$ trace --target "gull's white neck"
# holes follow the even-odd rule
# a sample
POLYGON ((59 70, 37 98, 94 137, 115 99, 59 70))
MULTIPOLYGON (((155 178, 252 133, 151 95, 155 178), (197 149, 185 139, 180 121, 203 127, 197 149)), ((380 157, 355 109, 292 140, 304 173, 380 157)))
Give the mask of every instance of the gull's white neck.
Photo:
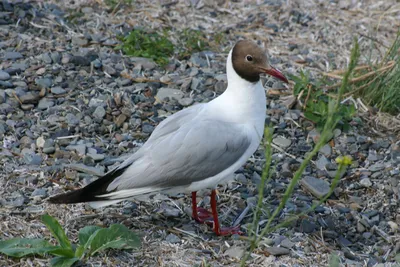
POLYGON ((209 102, 219 113, 220 118, 226 121, 230 121, 240 123, 249 123, 256 127, 258 132, 263 133, 266 110, 266 98, 265 91, 260 81, 255 83, 249 82, 238 75, 234 69, 232 63, 232 49, 228 55, 227 64, 227 74, 228 86, 225 92, 217 98, 210 102, 209 102))

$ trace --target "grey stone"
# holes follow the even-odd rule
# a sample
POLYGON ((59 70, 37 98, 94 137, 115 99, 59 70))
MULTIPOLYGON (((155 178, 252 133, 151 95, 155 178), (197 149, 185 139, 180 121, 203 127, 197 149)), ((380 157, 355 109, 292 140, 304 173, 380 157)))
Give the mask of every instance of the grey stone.
POLYGON ((70 113, 69 112, 66 116, 66 118, 67 124, 72 126, 79 125, 80 121, 74 114, 70 113))
POLYGON ((181 91, 177 89, 166 88, 162 88, 158 90, 156 97, 159 101, 163 101, 167 98, 171 99, 173 98, 179 101, 181 99, 184 97, 184 93, 181 91))
POLYGON ((179 99, 178 102, 181 105, 185 107, 188 106, 189 106, 195 101, 191 98, 181 98, 183 99, 179 99))
POLYGON ((150 133, 148 134, 152 133, 155 127, 148 123, 143 123, 142 127, 142 131, 145 133, 150 133))
POLYGON ((331 162, 323 155, 322 154, 316 162, 316 167, 320 170, 325 170, 327 165, 331 162))
POLYGON ((42 162, 42 157, 40 155, 33 153, 25 153, 23 156, 25 162, 29 165, 40 165, 42 162))
POLYGON ((311 233, 315 231, 317 227, 316 224, 308 220, 304 219, 301 222, 300 227, 300 231, 304 233, 311 233))
POLYGON ((214 86, 214 91, 218 93, 222 93, 226 90, 227 86, 227 82, 223 81, 217 81, 214 86))
POLYGON ((88 153, 87 156, 90 157, 95 161, 99 161, 104 160, 105 157, 104 154, 96 154, 88 153))
POLYGON ((151 70, 153 69, 158 65, 155 62, 150 60, 151 59, 140 57, 132 57, 130 58, 131 62, 135 64, 135 68, 140 65, 143 69, 147 70, 151 70))
POLYGON ((6 95, 4 90, 0 89, 0 104, 1 104, 5 103, 6 99, 6 95))
POLYGON ((57 64, 61 63, 61 56, 59 52, 55 51, 56 52, 52 52, 50 55, 51 58, 54 63, 59 63, 57 64))
POLYGON ((68 145, 66 148, 66 150, 72 151, 76 151, 78 154, 82 156, 86 154, 86 145, 84 144, 79 144, 77 145, 68 145))
POLYGON ((300 184, 304 186, 309 192, 318 198, 320 198, 324 196, 329 192, 330 188, 330 184, 324 180, 320 179, 311 176, 307 176, 300 180, 300 184))
POLYGON ((11 76, 10 75, 10 74, 4 71, 0 70, 0 80, 4 81, 9 80, 11 76))
POLYGON ((32 192, 31 197, 33 197, 37 196, 43 198, 47 197, 47 189, 45 188, 37 188, 32 192))
POLYGON ((266 251, 270 254, 275 256, 279 256, 286 255, 290 254, 290 250, 286 248, 282 247, 269 247, 265 249, 267 250, 266 251))
POLYGON ((273 143, 282 148, 287 148, 291 145, 292 141, 291 140, 286 138, 282 136, 279 136, 273 139, 273 143))
POLYGON ((33 92, 28 92, 24 94, 20 96, 19 95, 19 99, 23 104, 36 103, 38 102, 40 98, 39 93, 33 92))
POLYGON ((97 107, 94 112, 93 115, 96 118, 100 119, 104 118, 105 114, 106 116, 106 111, 103 106, 97 106, 97 107))
POLYGON ((103 67, 103 71, 112 76, 116 76, 118 74, 116 70, 114 68, 109 65, 104 65, 103 67))
POLYGON ((201 86, 201 79, 197 78, 194 77, 191 82, 190 89, 192 90, 196 90, 194 91, 200 90, 201 92, 200 84, 201 86))
POLYGON ((323 154, 323 155, 327 157, 331 156, 332 152, 332 148, 329 144, 325 144, 320 150, 319 152, 323 154))
POLYGON ((72 39, 72 44, 80 46, 84 46, 88 44, 88 40, 87 39, 76 36, 73 36, 72 39))
POLYGON ((52 79, 48 78, 37 78, 36 80, 35 78, 35 83, 42 88, 49 88, 51 87, 53 83, 52 79))
POLYGON ((372 165, 367 169, 373 172, 375 172, 385 169, 385 165, 382 163, 376 163, 372 165))
POLYGON ((95 167, 93 167, 87 166, 83 164, 67 164, 66 167, 74 170, 86 173, 92 175, 99 176, 103 176, 104 174, 104 168, 99 167, 101 166, 95 167))
POLYGON ((239 258, 239 259, 244 255, 245 249, 243 247, 233 246, 229 248, 224 252, 224 255, 228 256, 232 258, 239 258))
POLYGON ((47 98, 44 98, 40 99, 40 100, 38 104, 38 109, 43 110, 48 109, 50 107, 54 106, 54 102, 51 100, 47 98))
POLYGON ((181 241, 181 239, 177 236, 174 234, 169 234, 168 236, 167 234, 166 241, 173 244, 180 243, 181 241))
POLYGON ((47 64, 51 64, 52 62, 52 60, 49 54, 50 53, 44 53, 43 55, 42 53, 42 58, 43 62, 47 64))
POLYGON ((378 160, 377 153, 375 150, 369 150, 368 156, 367 159, 372 162, 374 162, 378 160))
POLYGON ((55 86, 57 87, 52 87, 51 89, 51 93, 55 95, 61 95, 66 93, 66 90, 59 86, 55 86))
POLYGON ((46 139, 43 145, 43 150, 42 148, 43 153, 50 154, 54 153, 55 152, 54 141, 53 139, 46 139))
POLYGON ((368 178, 363 178, 362 180, 361 178, 360 184, 364 187, 371 187, 372 185, 372 183, 370 179, 368 178))
POLYGON ((7 60, 13 60, 23 58, 23 55, 21 53, 17 52, 5 52, 4 55, 4 59, 7 60))

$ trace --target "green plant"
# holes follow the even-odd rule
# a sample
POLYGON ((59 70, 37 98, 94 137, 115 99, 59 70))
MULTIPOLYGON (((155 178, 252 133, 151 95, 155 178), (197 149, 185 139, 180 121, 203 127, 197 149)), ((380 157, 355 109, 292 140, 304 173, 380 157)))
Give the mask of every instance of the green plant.
POLYGON ((167 64, 169 57, 173 55, 174 51, 174 46, 172 42, 166 37, 166 32, 162 34, 155 32, 149 33, 143 30, 137 29, 131 31, 129 35, 119 38, 123 43, 115 48, 120 49, 127 55, 139 57, 144 57, 153 59, 156 62, 161 65, 167 64))
POLYGON ((102 228, 98 226, 86 226, 79 231, 79 245, 72 245, 61 226, 56 219, 46 214, 42 216, 42 221, 49 230, 58 243, 58 245, 53 245, 45 239, 16 238, 0 241, 0 253, 13 257, 19 258, 31 255, 37 255, 41 256, 50 255, 56 256, 50 260, 51 266, 62 266, 64 267, 71 266, 78 261, 91 256, 101 251, 109 248, 114 249, 132 249, 140 246, 140 240, 136 235, 123 225, 119 224, 114 224, 107 228, 102 228))
MULTIPOLYGON (((323 78, 322 78, 314 82, 311 82, 310 73, 301 71, 299 76, 292 75, 291 78, 295 82, 294 91, 294 95, 298 97, 303 104, 304 116, 315 124, 320 129, 326 124, 329 113, 329 102, 331 98, 322 88, 326 86, 330 82, 323 78)), ((337 111, 334 115, 334 118, 337 122, 338 126, 341 126, 343 130, 348 130, 350 121, 351 121, 356 110, 352 102, 340 104, 337 111)))
POLYGON ((330 256, 329 267, 339 267, 340 265, 340 258, 337 254, 333 253, 330 256))
MULTIPOLYGON (((281 223, 272 226, 275 219, 286 205, 293 193, 295 187, 300 180, 304 171, 308 164, 328 140, 338 121, 335 115, 338 111, 340 107, 340 102, 343 96, 344 92, 348 85, 350 76, 356 66, 359 55, 359 49, 358 44, 355 40, 351 54, 350 63, 347 71, 344 76, 336 98, 328 101, 328 111, 325 124, 323 128, 319 139, 310 153, 308 153, 288 186, 278 206, 268 218, 267 224, 257 236, 257 229, 259 217, 259 211, 261 210, 263 202, 263 189, 270 174, 270 169, 272 158, 270 154, 272 150, 271 146, 272 132, 267 128, 265 131, 264 139, 266 140, 266 162, 259 187, 258 201, 253 219, 252 230, 250 233, 250 245, 248 251, 242 259, 241 266, 246 266, 246 260, 250 257, 251 252, 256 248, 265 235, 274 231, 296 220, 314 210, 319 205, 327 200, 339 182, 341 175, 345 170, 347 166, 351 164, 351 158, 346 156, 337 158, 338 169, 334 178, 331 184, 329 192, 307 210, 299 214, 289 217, 281 223)), ((305 80, 308 76, 304 76, 305 80)))
POLYGON ((104 0, 104 3, 112 10, 116 8, 116 7, 122 3, 128 5, 132 4, 133 0, 104 0))

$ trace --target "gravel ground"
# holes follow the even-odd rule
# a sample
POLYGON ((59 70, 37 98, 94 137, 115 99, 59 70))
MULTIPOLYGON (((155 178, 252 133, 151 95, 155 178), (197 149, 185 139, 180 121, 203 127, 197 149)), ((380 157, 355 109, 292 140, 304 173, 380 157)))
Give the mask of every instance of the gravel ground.
MULTIPOLYGON (((293 1, 273 0, 241 2, 215 1, 136 1, 128 6, 125 0, 112 9, 101 1, 64 1, 63 5, 55 1, 2 1, 0 8, 0 239, 15 237, 41 237, 50 235, 40 221, 40 215, 46 212, 57 218, 66 229, 68 236, 76 240, 79 228, 92 224, 107 226, 113 223, 123 223, 142 235, 143 247, 137 251, 110 251, 88 260, 88 266, 236 266, 247 242, 235 237, 216 237, 207 226, 194 223, 190 218, 190 199, 185 194, 155 202, 129 202, 96 211, 83 204, 67 206, 48 205, 45 200, 48 196, 83 186, 117 165, 145 141, 159 122, 169 115, 194 103, 207 102, 223 92, 226 86, 225 63, 227 52, 239 38, 251 38, 268 43, 272 64, 288 74, 298 74, 301 69, 309 70, 312 75, 346 67, 353 37, 359 38, 364 60, 367 54, 378 60, 393 40, 400 25, 399 1, 293 1), (163 69, 149 59, 127 57, 114 49, 119 42, 117 36, 128 32, 134 28, 150 30, 170 28, 172 41, 185 28, 202 30, 214 45, 205 51, 193 53, 185 59, 174 59, 163 69), (218 33, 223 35, 223 41, 216 46, 214 40, 218 33), (377 44, 371 54, 371 44, 377 44)), ((279 218, 308 209, 329 186, 337 167, 334 160, 338 155, 351 155, 355 162, 344 174, 333 196, 313 213, 268 236, 253 254, 247 266, 316 266, 327 265, 331 252, 337 252, 345 266, 395 266, 394 257, 400 248, 399 226, 400 222, 400 143, 398 134, 371 123, 371 114, 355 116, 350 132, 337 131, 306 170, 302 181, 279 218)), ((300 110, 288 107, 292 85, 286 88, 278 81, 264 79, 268 95, 268 117, 275 125, 273 162, 274 170, 273 178, 267 187, 264 201, 267 209, 276 207, 304 155, 312 149, 318 133, 307 125, 300 110)), ((254 203, 263 163, 262 147, 236 175, 236 180, 219 188, 220 213, 224 225, 232 224, 242 214, 241 224, 245 227, 252 219, 251 203, 254 203)), ((0 256, 0 266, 42 266, 48 264, 48 259, 28 258, 20 261, 0 256)), ((205 190, 202 205, 208 206, 209 198, 205 190)), ((260 226, 266 224, 266 213, 261 217, 260 226)))

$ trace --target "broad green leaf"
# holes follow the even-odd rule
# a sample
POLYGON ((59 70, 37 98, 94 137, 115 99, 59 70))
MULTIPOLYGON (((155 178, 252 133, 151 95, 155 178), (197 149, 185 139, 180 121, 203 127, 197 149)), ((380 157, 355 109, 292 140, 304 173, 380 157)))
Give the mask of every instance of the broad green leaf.
POLYGON ((74 257, 73 258, 69 257, 56 257, 52 259, 51 259, 50 263, 52 267, 69 267, 71 266, 78 261, 79 261, 79 259, 74 257))
POLYGON ((84 254, 84 252, 86 249, 84 245, 81 245, 77 247, 75 251, 75 257, 82 259, 84 254))
POLYGON ((395 256, 395 261, 400 264, 400 253, 395 256))
POLYGON ((305 117, 310 120, 314 122, 315 123, 316 123, 320 122, 321 118, 317 115, 316 115, 309 111, 305 111, 304 114, 305 117))
POLYGON ((71 258, 75 256, 75 254, 72 249, 59 247, 58 248, 53 250, 48 253, 56 256, 67 257, 71 258))
POLYGON ((2 253, 12 257, 22 257, 28 255, 43 255, 50 252, 55 249, 60 248, 51 245, 50 243, 43 239, 16 238, 7 240, 3 241, 0 241, 0 253, 2 253))
POLYGON ((112 224, 109 228, 101 229, 97 231, 92 235, 88 241, 90 249, 89 251, 89 255, 93 255, 99 251, 104 250, 108 248, 121 249, 128 249, 135 248, 140 246, 140 240, 136 234, 132 232, 126 227, 120 224, 112 224))
POLYGON ((47 227, 55 238, 56 238, 59 243, 61 247, 72 250, 71 244, 64 231, 58 221, 54 218, 47 214, 46 214, 42 216, 42 220, 43 222, 47 227))
POLYGON ((87 226, 83 228, 79 231, 79 239, 80 245, 82 245, 84 246, 92 235, 98 230, 102 229, 101 227, 97 226, 87 226))

